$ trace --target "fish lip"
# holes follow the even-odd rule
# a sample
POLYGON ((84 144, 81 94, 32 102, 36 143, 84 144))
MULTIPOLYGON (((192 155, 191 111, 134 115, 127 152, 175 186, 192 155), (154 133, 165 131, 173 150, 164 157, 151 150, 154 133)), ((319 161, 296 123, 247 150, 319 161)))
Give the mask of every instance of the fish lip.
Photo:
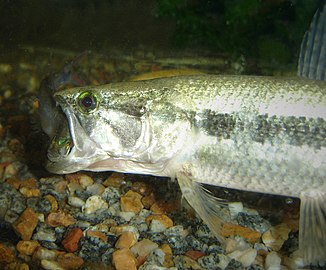
POLYGON ((76 116, 70 104, 68 104, 64 98, 58 94, 54 94, 54 98, 58 106, 66 117, 66 119, 68 123, 68 127, 70 136, 73 142, 73 147, 75 147, 80 151, 84 150, 83 149, 82 145, 82 139, 78 139, 83 135, 83 137, 87 137, 86 133, 80 122, 76 116), (76 132, 78 131, 78 137, 76 133, 76 132))
MULTIPOLYGON (((108 154, 103 150, 88 136, 76 115, 75 114, 71 105, 61 96, 56 93, 54 96, 54 98, 58 106, 66 117, 65 120, 67 122, 70 138, 72 141, 72 146, 68 154, 59 156, 54 159, 50 159, 48 154, 47 162, 45 166, 48 171, 52 173, 59 174, 65 174, 87 169, 89 165, 104 157, 109 158, 108 154)), ((60 129, 57 129, 56 133, 59 133, 60 129)))

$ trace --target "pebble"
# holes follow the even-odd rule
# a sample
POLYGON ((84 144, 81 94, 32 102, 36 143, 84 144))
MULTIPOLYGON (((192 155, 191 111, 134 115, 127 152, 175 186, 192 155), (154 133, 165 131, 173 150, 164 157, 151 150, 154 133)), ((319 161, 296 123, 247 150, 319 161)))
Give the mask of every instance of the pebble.
POLYGON ((141 201, 144 207, 144 208, 149 209, 150 209, 151 206, 156 202, 155 195, 153 192, 148 195, 143 197, 141 201))
POLYGON ((72 197, 76 192, 77 194, 77 191, 81 191, 83 190, 81 186, 78 184, 80 183, 72 182, 67 185, 69 192, 69 193, 72 197))
POLYGON ((78 197, 73 196, 69 196, 68 199, 68 204, 75 207, 82 208, 85 204, 85 202, 81 199, 78 197))
POLYGON ((11 163, 6 166, 5 165, 4 171, 2 177, 2 179, 6 180, 7 179, 16 175, 17 173, 17 171, 14 164, 12 163, 11 163))
POLYGON ((274 251, 279 251, 284 243, 288 238, 289 234, 291 230, 288 226, 287 224, 283 223, 273 227, 272 227, 262 235, 262 240, 265 245, 270 248, 274 251))
POLYGON ((112 262, 116 269, 117 270, 137 270, 137 261, 133 254, 129 249, 125 248, 124 249, 120 249, 113 252, 112 257, 112 262))
POLYGON ((128 231, 127 232, 123 232, 118 239, 115 245, 115 247, 119 249, 128 248, 128 249, 137 243, 137 235, 135 235, 135 233, 128 231))
POLYGON ((141 194, 143 196, 147 196, 151 193, 152 193, 153 188, 148 184, 144 182, 134 182, 132 185, 131 190, 136 192, 137 193, 141 194))
POLYGON ((120 235, 124 232, 130 231, 131 232, 135 233, 135 234, 138 240, 139 236, 139 233, 137 228, 133 226, 127 225, 120 225, 118 226, 113 226, 110 228, 110 232, 116 234, 116 235, 120 235))
POLYGON ((6 182, 7 183, 14 187, 16 189, 18 189, 24 187, 32 189, 33 188, 37 188, 37 180, 33 178, 31 178, 24 180, 18 179, 14 177, 7 179, 6 182))
POLYGON ((36 248, 40 246, 40 243, 38 241, 32 240, 22 240, 17 243, 16 248, 19 253, 23 255, 32 255, 34 252, 36 248))
POLYGON ((41 259, 41 265, 43 269, 48 270, 66 270, 65 268, 61 266, 58 262, 50 260, 43 259, 42 261, 41 259))
POLYGON ((139 269, 163 269, 161 268, 164 262, 165 257, 165 253, 160 249, 158 248, 154 250, 153 250, 146 259, 145 263, 143 264, 142 265, 139 269))
POLYGON ((71 215, 70 214, 60 211, 58 212, 54 212, 50 213, 46 219, 46 223, 50 226, 54 227, 63 226, 67 227, 75 223, 76 222, 75 218, 71 215))
POLYGON ((230 259, 226 256, 222 254, 212 253, 211 254, 204 256, 200 257, 198 260, 198 264, 204 268, 207 269, 215 269, 218 267, 221 269, 225 269, 229 263, 230 261, 230 259))
POLYGON ((38 223, 38 217, 36 213, 30 208, 26 208, 25 210, 18 219, 13 225, 13 227, 18 234, 22 239, 23 240, 30 240, 32 236, 33 232, 36 227, 38 223))
POLYGON ((148 216, 145 220, 148 225, 150 226, 150 230, 154 233, 164 232, 167 228, 169 228, 173 226, 173 221, 167 216, 163 214, 155 214, 157 215, 152 215, 148 216))
POLYGON ((173 253, 171 248, 168 244, 164 244, 160 246, 160 248, 165 254, 165 258, 163 264, 164 267, 172 267, 174 266, 173 257, 173 253))
POLYGON ((4 263, 7 264, 14 261, 16 257, 15 254, 12 249, 5 245, 6 244, 0 243, 0 263, 4 263))
POLYGON ((125 195, 120 198, 121 208, 122 211, 126 212, 130 212, 139 213, 144 207, 141 201, 142 196, 140 194, 133 191, 129 190, 125 195))
POLYGON ((284 257, 282 258, 284 265, 285 265, 290 269, 305 269, 306 264, 303 259, 301 255, 300 254, 299 250, 296 250, 296 251, 292 253, 290 257, 284 257))
POLYGON ((94 180, 89 176, 85 174, 78 174, 79 178, 79 183, 83 189, 85 189, 90 186, 94 183, 94 180))
POLYGON ((202 267, 194 260, 186 256, 183 255, 179 255, 175 257, 174 260, 175 267, 178 269, 187 269, 198 270, 202 270, 202 267))
POLYGON ((78 250, 78 244, 80 240, 83 235, 83 231, 79 228, 73 228, 73 229, 69 231, 65 238, 63 239, 62 244, 67 251, 70 252, 74 252, 78 250))
POLYGON ((121 194, 119 190, 117 188, 113 187, 107 187, 102 194, 101 197, 111 205, 116 204, 114 203, 119 203, 119 208, 120 210, 120 205, 119 201, 120 201, 121 194))
POLYGON ((224 237, 228 237, 234 235, 239 235, 244 238, 248 240, 249 242, 254 243, 258 242, 261 236, 261 233, 245 227, 238 225, 230 223, 224 223, 222 227, 222 231, 221 232, 224 237))
POLYGON ((230 213, 232 219, 236 218, 241 211, 242 213, 244 208, 242 203, 240 202, 231 202, 233 203, 228 203, 228 206, 230 213))
POLYGON ((227 238, 226 240, 226 244, 225 249, 226 253, 230 253, 236 250, 244 250, 250 248, 250 246, 244 239, 244 238, 237 236, 233 237, 235 238, 227 238))
POLYGON ((126 212, 120 211, 116 214, 123 219, 128 222, 136 215, 134 212, 126 212))
POLYGON ((44 226, 43 226, 39 228, 37 232, 33 235, 33 239, 35 240, 51 242, 55 242, 56 241, 56 237, 55 232, 53 229, 47 228, 44 226))
POLYGON ((249 267, 254 261, 257 255, 257 251, 255 249, 251 248, 241 251, 239 250, 237 250, 227 255, 229 256, 229 257, 238 261, 241 262, 244 267, 249 267))
POLYGON ((108 240, 108 238, 105 233, 101 232, 102 231, 92 230, 87 230, 86 235, 89 237, 95 237, 101 239, 101 241, 102 241, 106 243, 108 240))
POLYGON ((265 269, 268 270, 277 270, 281 269, 281 259, 279 255, 275 252, 271 252, 266 256, 265 263, 265 269))
POLYGON ((185 255, 193 259, 193 260, 197 260, 202 257, 205 256, 205 253, 201 251, 194 250, 190 250, 186 252, 185 255))
POLYGON ((64 269, 69 270, 80 269, 80 267, 84 264, 84 260, 78 256, 72 253, 66 253, 68 254, 63 254, 58 256, 57 259, 58 264, 65 268, 64 269))
POLYGON ((138 242, 134 245, 131 248, 132 253, 136 256, 144 257, 149 255, 154 249, 158 248, 158 244, 157 244, 150 240, 145 238, 145 239, 142 240, 138 242))
POLYGON ((156 201, 150 208, 151 211, 157 214, 165 214, 170 213, 174 211, 179 207, 177 202, 173 201, 173 202, 160 201, 156 201))
POLYGON ((240 225, 244 227, 250 228, 255 231, 262 233, 266 232, 271 226, 270 222, 269 222, 258 215, 257 212, 250 209, 245 209, 246 213, 240 212, 237 217, 236 220, 238 223, 240 225))
POLYGON ((90 214, 94 213, 98 210, 100 209, 104 209, 108 208, 108 203, 104 201, 101 197, 97 195, 94 195, 90 197, 86 200, 84 207, 83 205, 82 210, 85 214, 90 214))
POLYGON ((24 197, 28 198, 35 197, 40 197, 41 193, 39 189, 35 188, 22 187, 19 189, 20 193, 24 195, 24 197))
POLYGON ((43 197, 50 202, 51 206, 51 211, 55 212, 56 211, 58 210, 58 203, 54 196, 50 195, 47 195, 43 197))
POLYGON ((115 172, 111 174, 103 183, 104 186, 109 187, 120 188, 121 186, 124 182, 124 175, 120 173, 115 172))
MULTIPOLYGON (((68 185, 67 181, 64 180, 60 178, 55 180, 59 180, 53 185, 54 190, 59 193, 65 193, 66 191, 66 189, 68 185)), ((52 180, 54 178, 53 176, 52 180)))
POLYGON ((90 193, 92 195, 103 195, 101 194, 105 191, 105 187, 101 184, 98 183, 94 183, 94 184, 87 186, 86 191, 90 193))
POLYGON ((58 251, 52 250, 47 249, 43 247, 39 247, 41 248, 37 248, 33 254, 33 259, 36 260, 54 260, 56 259, 58 255, 58 251))
POLYGON ((114 223, 115 225, 114 220, 107 219, 105 220, 101 223, 96 224, 95 226, 91 226, 90 224, 85 224, 85 227, 90 228, 90 229, 99 231, 104 232, 109 232, 109 229, 114 223))
POLYGON ((94 183, 94 180, 89 176, 87 174, 81 173, 77 172, 79 173, 75 173, 67 175, 66 174, 66 178, 69 183, 69 184, 74 183, 75 183, 81 186, 82 189, 86 189, 86 188, 94 183))
POLYGON ((28 265, 29 264, 17 262, 16 261, 8 264, 7 264, 5 269, 8 270, 28 270, 30 269, 28 265))

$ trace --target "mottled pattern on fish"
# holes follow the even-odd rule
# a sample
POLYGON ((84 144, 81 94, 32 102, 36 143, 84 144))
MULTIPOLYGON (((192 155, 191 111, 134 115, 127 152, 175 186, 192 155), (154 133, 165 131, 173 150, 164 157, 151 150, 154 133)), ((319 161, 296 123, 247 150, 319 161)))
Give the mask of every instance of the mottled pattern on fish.
POLYGON ((314 148, 319 149, 326 146, 325 133, 326 135, 326 121, 321 118, 316 118, 296 117, 290 116, 286 117, 282 116, 281 117, 264 115, 259 115, 254 118, 249 120, 243 119, 236 113, 229 114, 225 113, 220 113, 209 110, 205 110, 202 114, 196 114, 201 119, 199 120, 194 119, 194 125, 199 128, 204 130, 209 135, 215 135, 219 140, 224 139, 230 139, 242 132, 246 129, 250 130, 250 140, 258 143, 270 142, 274 144, 281 141, 287 144, 298 146, 307 145, 314 148))
POLYGON ((92 86, 68 89, 55 93, 54 97, 66 115, 69 123, 70 131, 60 130, 60 141, 72 141, 61 150, 59 144, 53 144, 49 156, 48 170, 57 173, 68 173, 84 169, 96 171, 110 170, 177 177, 183 194, 218 237, 220 221, 218 211, 213 208, 218 202, 203 190, 199 183, 203 183, 238 189, 300 197, 302 201, 300 227, 300 245, 305 261, 325 259, 323 245, 315 242, 325 243, 326 231, 322 230, 316 239, 316 232, 325 226, 326 202, 326 82, 296 78, 281 78, 249 76, 194 75, 135 82, 127 82, 98 86, 92 86))
MULTIPOLYGON (((223 241, 219 231, 223 220, 219 210, 226 205, 215 198, 203 188, 202 183, 238 189, 300 197, 299 253, 306 263, 326 261, 326 82, 309 80, 300 78, 282 78, 245 76, 194 75, 134 82, 127 82, 98 86, 90 86, 65 90, 54 93, 53 97, 67 117, 67 123, 62 116, 63 124, 47 132, 52 141, 49 148, 47 170, 56 173, 69 173, 81 170, 101 171, 109 170, 166 176, 177 178, 183 195, 215 234, 219 240, 223 241)), ((314 79, 324 79, 326 71, 325 51, 326 27, 326 4, 323 11, 315 15, 309 32, 305 35, 299 59, 298 75, 314 79)), ((61 110, 53 106, 49 92, 45 90, 43 97, 45 104, 42 109, 50 108, 50 114, 61 110)), ((43 109, 43 120, 51 118, 43 109)))

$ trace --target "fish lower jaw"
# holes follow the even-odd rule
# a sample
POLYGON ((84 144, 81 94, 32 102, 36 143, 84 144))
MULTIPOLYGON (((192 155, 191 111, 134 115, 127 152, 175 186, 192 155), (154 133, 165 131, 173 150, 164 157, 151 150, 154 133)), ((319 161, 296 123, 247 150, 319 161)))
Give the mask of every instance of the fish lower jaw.
POLYGON ((83 170, 96 171, 114 171, 124 173, 146 174, 158 176, 166 176, 165 171, 166 163, 145 163, 128 160, 113 158, 106 158, 108 159, 98 161, 91 164, 83 170))

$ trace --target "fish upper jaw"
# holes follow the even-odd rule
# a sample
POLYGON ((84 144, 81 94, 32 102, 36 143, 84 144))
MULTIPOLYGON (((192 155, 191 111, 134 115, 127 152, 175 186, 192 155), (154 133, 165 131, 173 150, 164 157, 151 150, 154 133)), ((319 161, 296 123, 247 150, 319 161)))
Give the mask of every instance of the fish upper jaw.
MULTIPOLYGON (((46 165, 46 169, 50 172, 59 174, 68 173, 72 173, 87 168, 91 164, 97 161, 108 157, 108 154, 104 151, 93 141, 89 137, 86 133, 83 128, 80 124, 72 109, 66 104, 59 104, 62 110, 66 117, 67 118, 63 120, 68 122, 67 125, 69 126, 67 134, 72 142, 71 149, 67 155, 62 155, 55 153, 54 154, 48 151, 48 160, 46 165)), ((57 134, 59 134, 61 130, 57 130, 57 134)), ((53 140, 56 140, 55 136, 53 140)))

